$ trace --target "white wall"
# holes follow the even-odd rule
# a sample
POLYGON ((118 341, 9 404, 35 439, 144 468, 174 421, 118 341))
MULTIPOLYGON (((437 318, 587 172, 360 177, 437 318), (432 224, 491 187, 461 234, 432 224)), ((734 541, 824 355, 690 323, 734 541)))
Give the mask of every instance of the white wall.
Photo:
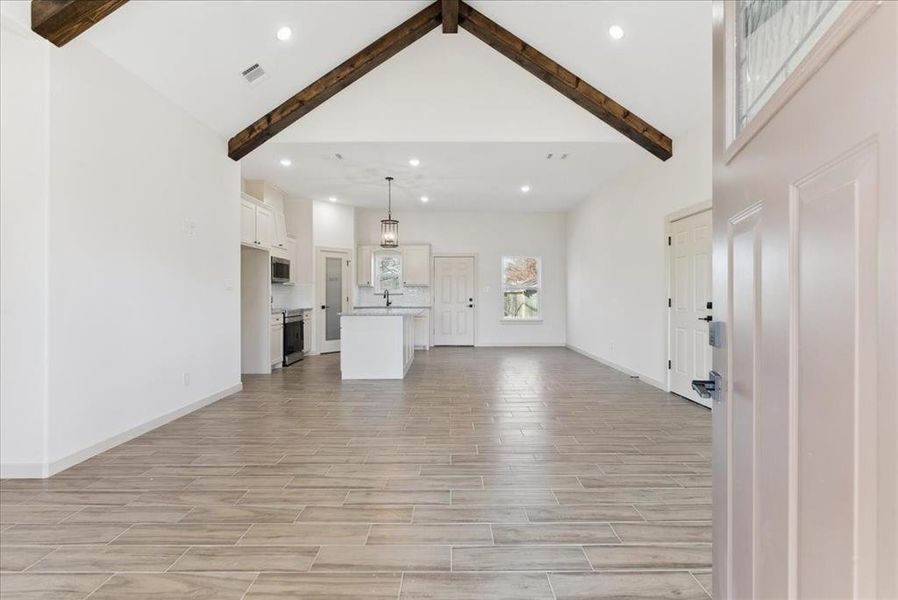
MULTIPOLYGON (((419 211, 392 213, 400 221, 400 241, 407 243, 431 243, 433 253, 473 253, 477 255, 477 308, 476 345, 565 345, 566 250, 565 246, 566 226, 564 213, 472 213, 419 211), (510 323, 502 321, 504 303, 500 287, 501 257, 507 255, 539 256, 542 260, 543 273, 542 308, 543 321, 534 323, 510 323)), ((357 240, 360 244, 379 243, 381 210, 356 209, 357 240)))
POLYGON ((26 170, 2 169, 5 239, 7 215, 27 213, 25 226, 34 231, 12 239, 13 255, 4 243, 3 281, 5 298, 8 278, 23 282, 27 261, 41 263, 41 250, 46 243, 46 280, 32 282, 3 309, 4 344, 25 336, 27 354, 3 355, 3 473, 15 473, 19 462, 32 460, 33 451, 20 450, 18 437, 8 443, 5 428, 29 427, 30 420, 16 410, 40 397, 40 379, 27 385, 28 398, 16 395, 24 376, 33 377, 41 346, 35 342, 46 330, 46 453, 42 460, 51 473, 91 455, 139 430, 239 387, 239 166, 226 157, 226 143, 87 43, 77 41, 60 50, 49 47, 49 70, 26 72, 18 62, 34 63, 39 59, 21 43, 4 43, 3 54, 16 67, 1 69, 4 106, 16 87, 34 87, 35 93, 50 80, 45 111, 18 105, 15 116, 35 118, 39 128, 3 120, 3 146, 28 150, 14 159, 26 170), (46 214, 27 204, 40 200, 42 185, 48 190, 46 214), (32 140, 46 134, 49 152, 45 157, 32 140), (7 372, 28 363, 23 375, 8 380, 7 372), (46 297, 46 320, 41 319, 41 296, 46 297), (19 322, 29 323, 28 335, 17 329, 19 322), (41 120, 50 124, 42 135, 41 120))
POLYGON ((313 239, 315 248, 348 249, 354 248, 355 241, 354 218, 354 207, 327 202, 314 201, 313 206, 313 239))
POLYGON ((568 213, 568 272, 567 345, 640 376, 655 385, 666 386, 667 356, 666 339, 667 317, 667 274, 665 218, 674 211, 711 200, 711 175, 710 122, 674 140, 674 156, 665 163, 648 156, 641 164, 623 173, 568 213))
POLYGON ((38 39, 28 30, 4 18, 0 20, 0 88, 0 222, 0 384, 0 457, 4 466, 4 476, 41 472, 45 458, 45 445, 47 321, 46 250, 48 123, 47 97, 49 65, 48 45, 38 39))

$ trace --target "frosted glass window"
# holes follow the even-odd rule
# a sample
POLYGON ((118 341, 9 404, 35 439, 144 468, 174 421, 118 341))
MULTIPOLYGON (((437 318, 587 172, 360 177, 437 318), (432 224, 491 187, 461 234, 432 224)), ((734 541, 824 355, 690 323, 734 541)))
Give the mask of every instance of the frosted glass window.
POLYGON ((851 0, 737 0, 736 24, 736 132, 741 131, 760 110, 789 75, 810 51, 823 34, 847 6, 851 0))

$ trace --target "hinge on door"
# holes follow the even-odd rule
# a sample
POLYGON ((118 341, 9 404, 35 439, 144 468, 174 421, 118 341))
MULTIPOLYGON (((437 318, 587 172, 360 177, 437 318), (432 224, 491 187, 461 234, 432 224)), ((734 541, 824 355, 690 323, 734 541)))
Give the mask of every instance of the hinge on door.
POLYGON ((672 244, 672 240, 671 236, 668 236, 668 246, 671 246, 672 244))
POLYGON ((670 297, 668 300, 668 306, 669 308, 672 307, 672 300, 670 297))
POLYGON ((668 362, 668 369, 671 370, 672 368, 672 362, 670 359, 668 362))

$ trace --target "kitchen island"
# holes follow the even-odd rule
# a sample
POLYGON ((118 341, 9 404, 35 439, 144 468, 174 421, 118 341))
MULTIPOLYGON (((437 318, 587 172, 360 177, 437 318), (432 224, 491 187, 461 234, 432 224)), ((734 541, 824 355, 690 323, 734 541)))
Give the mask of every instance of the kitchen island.
POLYGON ((421 309, 384 308, 380 309, 359 309, 341 314, 341 376, 343 380, 360 379, 403 379, 414 359, 415 333, 415 317, 423 313, 421 309))

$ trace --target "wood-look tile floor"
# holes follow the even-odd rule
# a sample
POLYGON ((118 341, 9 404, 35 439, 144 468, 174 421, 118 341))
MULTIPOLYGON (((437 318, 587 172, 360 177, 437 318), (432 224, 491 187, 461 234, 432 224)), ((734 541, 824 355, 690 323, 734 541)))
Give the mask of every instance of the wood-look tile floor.
POLYGON ((313 357, 271 376, 246 377, 245 390, 124 444, 46 480, 4 480, 0 484, 0 594, 4 598, 253 599, 293 598, 476 599, 527 599, 658 598, 707 599, 711 576, 710 412, 564 349, 492 349, 446 348, 419 353, 407 379, 401 382, 340 382, 338 355, 313 357))

